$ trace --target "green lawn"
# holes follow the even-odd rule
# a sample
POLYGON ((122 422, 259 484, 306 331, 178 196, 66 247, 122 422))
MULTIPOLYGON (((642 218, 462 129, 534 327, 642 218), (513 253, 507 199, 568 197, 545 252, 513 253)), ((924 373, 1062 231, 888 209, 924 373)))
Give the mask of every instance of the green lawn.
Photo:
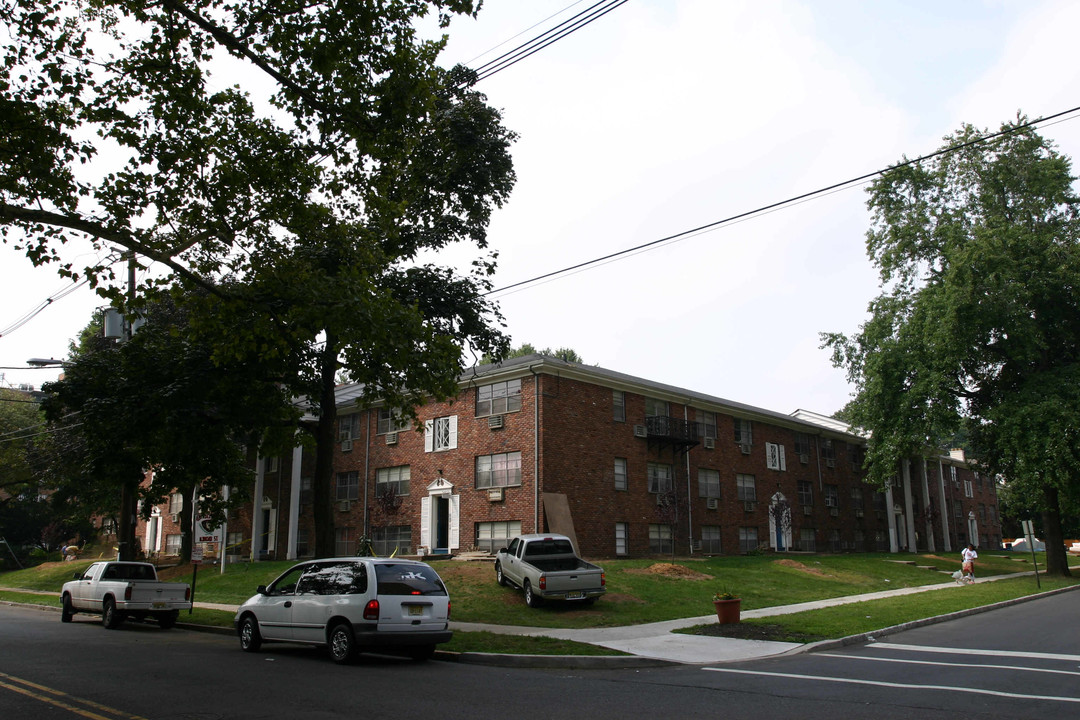
MULTIPOLYGON (((453 603, 452 619, 457 621, 567 628, 627 625, 712 614, 711 596, 718 589, 731 589, 742 597, 744 610, 951 581, 947 573, 960 567, 955 556, 870 554, 825 555, 775 554, 701 559, 603 560, 609 593, 592 606, 553 604, 534 609, 526 606, 519 591, 496 585, 492 562, 431 561, 446 581, 453 603), (926 569, 929 564, 944 572, 926 569)), ((1037 592, 1034 577, 997 581, 766 619, 759 622, 783 625, 793 631, 829 637, 840 637, 1037 592)), ((284 562, 227 565, 225 574, 210 566, 198 570, 195 593, 197 601, 237 605, 294 563, 284 562)), ((547 639, 458 632, 448 649, 463 651, 574 654, 605 650, 547 639)), ((55 563, 0 575, 0 586, 57 592, 63 583, 90 563, 82 561, 74 563, 55 563)), ((976 567, 979 578, 1031 570, 1031 556, 986 553, 981 555, 976 567)), ((231 627, 232 613, 198 609, 191 616, 183 614, 180 621, 231 627)), ((0 592, 0 600, 58 605, 57 595, 37 596, 24 593, 0 592)), ((166 579, 192 582, 191 567, 162 570, 166 579)), ((1042 578, 1043 589, 1068 585, 1075 581, 1042 578)))

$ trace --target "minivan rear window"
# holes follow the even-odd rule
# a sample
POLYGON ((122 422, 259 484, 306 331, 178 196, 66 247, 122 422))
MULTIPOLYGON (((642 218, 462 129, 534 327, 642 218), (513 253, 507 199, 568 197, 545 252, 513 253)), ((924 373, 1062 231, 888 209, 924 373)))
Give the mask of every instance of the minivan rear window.
POLYGON ((376 563, 374 567, 377 580, 377 590, 380 595, 422 595, 443 596, 448 594, 441 579, 433 569, 425 565, 407 563, 376 563))

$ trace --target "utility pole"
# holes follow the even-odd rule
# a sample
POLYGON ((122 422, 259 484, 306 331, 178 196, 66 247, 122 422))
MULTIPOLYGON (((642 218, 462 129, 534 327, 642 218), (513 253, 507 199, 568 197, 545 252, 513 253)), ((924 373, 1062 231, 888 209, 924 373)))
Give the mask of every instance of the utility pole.
MULTIPOLYGON (((137 481, 124 482, 121 487, 120 515, 121 519, 121 525, 118 538, 118 560, 134 560, 136 555, 135 540, 135 531, 137 520, 137 489, 142 479, 141 475, 137 481)), ((129 304, 135 297, 136 256, 133 250, 128 253, 128 283, 127 292, 129 304)), ((121 342, 126 342, 132 338, 132 324, 130 307, 124 318, 121 342)))

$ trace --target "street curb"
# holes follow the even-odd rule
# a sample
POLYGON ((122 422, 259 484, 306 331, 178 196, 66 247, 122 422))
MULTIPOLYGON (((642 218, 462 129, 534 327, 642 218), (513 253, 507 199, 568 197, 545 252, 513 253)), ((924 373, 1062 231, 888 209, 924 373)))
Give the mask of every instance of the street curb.
POLYGON ((824 640, 794 648, 774 657, 830 650, 864 642, 873 642, 877 638, 908 630, 949 621, 1063 593, 1080 589, 1080 585, 1073 585, 1017 598, 937 616, 903 623, 874 631, 833 639, 824 640))
POLYGON ((591 669, 599 668, 612 669, 627 669, 661 667, 686 664, 673 661, 631 655, 619 656, 540 655, 520 655, 468 652, 436 651, 435 659, 465 664, 484 665, 504 667, 536 668, 591 669))

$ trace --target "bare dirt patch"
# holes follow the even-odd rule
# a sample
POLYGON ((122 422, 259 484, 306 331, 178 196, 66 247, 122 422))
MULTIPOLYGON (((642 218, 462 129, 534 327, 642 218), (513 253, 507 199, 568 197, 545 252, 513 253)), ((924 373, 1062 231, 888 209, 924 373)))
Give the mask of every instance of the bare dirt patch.
POLYGON ((830 575, 822 570, 805 565, 805 564, 795 560, 785 558, 774 561, 774 564, 790 568, 813 575, 824 577, 829 577, 830 575))
POLYGON ((702 580, 712 580, 712 576, 672 563, 656 563, 646 568, 626 569, 624 572, 631 574, 649 574, 681 579, 702 580))

